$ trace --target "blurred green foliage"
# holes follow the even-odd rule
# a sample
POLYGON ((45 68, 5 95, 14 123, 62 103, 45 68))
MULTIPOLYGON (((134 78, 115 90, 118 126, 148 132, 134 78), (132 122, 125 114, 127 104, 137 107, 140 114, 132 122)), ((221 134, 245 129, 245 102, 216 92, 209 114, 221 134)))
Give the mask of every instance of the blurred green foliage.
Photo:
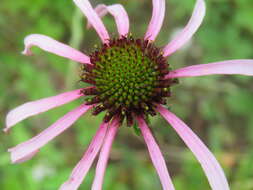
MULTIPOLYGON (((77 64, 34 48, 36 56, 26 57, 20 54, 23 47, 23 38, 30 33, 40 33, 45 34, 86 52, 92 51, 95 44, 101 43, 93 30, 86 30, 86 21, 75 7, 71 0, 32 0, 14 1, 2 0, 0 8, 0 105, 0 122, 4 125, 4 117, 9 110, 25 102, 54 95, 64 91, 74 89, 81 86, 78 82, 78 68, 77 64)), ((253 85, 253 78, 238 76, 210 76, 180 80, 180 85, 173 87, 173 96, 169 101, 170 108, 190 126, 210 148, 225 169, 232 190, 253 190, 253 184, 253 85)), ((1 139, 0 152, 0 190, 56 190, 68 177, 72 169, 79 160, 101 121, 102 115, 94 117, 89 114, 83 117, 69 130, 41 149, 40 153, 28 162, 18 165, 11 165, 8 152, 8 148, 28 139, 37 134, 55 121, 61 116, 78 105, 83 100, 78 100, 69 104, 23 121, 14 128, 10 134, 0 134, 1 139)), ((253 58, 253 7, 252 0, 207 0, 207 14, 203 25, 188 46, 169 58, 169 62, 172 68, 177 68, 187 65, 204 63, 228 59, 253 58)), ((122 127, 113 146, 110 163, 106 171, 104 189, 116 190, 158 189, 160 183, 150 160, 145 146, 141 137, 136 136, 133 129, 122 127)), ((152 119, 151 126, 160 144, 177 190, 211 189, 199 164, 168 124, 158 116, 152 119)), ((190 17, 195 0, 167 0, 167 9, 165 22, 156 43, 160 46, 165 45, 176 31, 184 26, 190 17)), ((122 3, 129 14, 131 23, 131 31, 134 36, 140 37, 144 34, 151 16, 152 6, 151 0, 110 0, 104 1, 93 0, 93 5, 100 3, 122 3)), ((116 28, 112 17, 108 16, 103 19, 108 29, 112 35, 117 36, 116 28)), ((93 167, 79 189, 90 189, 94 174, 93 167)))

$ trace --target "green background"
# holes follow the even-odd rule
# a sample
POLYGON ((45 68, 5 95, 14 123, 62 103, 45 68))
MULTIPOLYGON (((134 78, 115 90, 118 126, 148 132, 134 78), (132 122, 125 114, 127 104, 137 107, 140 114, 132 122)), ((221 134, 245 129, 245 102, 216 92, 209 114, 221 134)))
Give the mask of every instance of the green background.
MULTIPOLYGON (((82 87, 78 80, 78 65, 66 59, 44 52, 37 48, 32 48, 36 56, 28 57, 21 55, 24 37, 31 33, 38 33, 45 34, 88 53, 94 49, 94 45, 100 43, 99 39, 93 30, 86 30, 86 20, 75 6, 71 0, 24 0, 20 1, 8 0, 2 0, 0 7, 0 124, 4 128, 5 116, 8 111, 25 102, 55 95, 63 92, 82 87)), ((187 123, 209 147, 224 168, 232 190, 253 190, 253 78, 242 76, 207 76, 180 80, 180 84, 173 87, 173 96, 168 101, 170 109, 187 123)), ((97 117, 87 114, 79 119, 71 128, 48 144, 30 161, 20 164, 11 164, 7 149, 34 136, 47 127, 63 115, 81 103, 82 99, 28 119, 16 125, 9 134, 0 133, 1 142, 0 147, 0 190, 56 190, 69 176, 72 169, 79 160, 102 120, 102 114, 97 117)), ((184 48, 169 58, 169 63, 174 70, 183 66, 224 60, 228 59, 253 58, 253 0, 207 0, 207 14, 203 24, 190 43, 184 48)), ((146 148, 142 138, 136 135, 133 129, 122 126, 114 143, 105 177, 104 190, 148 190, 161 189, 160 183, 151 162, 146 148)), ((174 131, 161 117, 157 116, 152 121, 151 126, 163 152, 171 175, 177 190, 206 190, 210 189, 206 178, 199 164, 174 131)), ((176 32, 184 26, 190 17, 195 1, 191 0, 166 0, 166 15, 163 27, 157 39, 156 44, 161 47, 166 44, 176 32)), ((92 1, 93 5, 100 3, 110 4, 117 3, 122 3, 129 14, 131 27, 131 31, 136 38, 144 35, 151 16, 152 6, 151 0, 115 0, 99 1, 92 1)), ((116 26, 111 16, 106 16, 103 20, 112 36, 117 36, 116 26)), ((79 189, 90 189, 94 174, 94 165, 79 189)))

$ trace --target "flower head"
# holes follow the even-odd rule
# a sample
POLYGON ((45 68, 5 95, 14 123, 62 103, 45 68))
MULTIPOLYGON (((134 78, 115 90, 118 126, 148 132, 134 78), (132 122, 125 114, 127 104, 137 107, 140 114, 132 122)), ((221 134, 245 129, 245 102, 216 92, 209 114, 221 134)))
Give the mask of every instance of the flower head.
POLYGON ((82 64, 81 81, 90 84, 88 88, 83 88, 35 101, 26 103, 9 112, 6 119, 6 127, 3 131, 8 131, 12 126, 28 117, 38 114, 62 105, 81 97, 86 97, 84 103, 61 118, 41 133, 31 139, 8 150, 11 154, 11 159, 13 163, 23 162, 33 157, 41 147, 68 128, 82 115, 92 108, 94 116, 103 111, 107 111, 104 119, 87 150, 82 158, 72 172, 70 178, 59 188, 63 190, 72 189, 78 189, 99 151, 100 155, 98 160, 95 178, 92 186, 93 190, 102 189, 103 178, 108 160, 111 146, 119 128, 125 119, 130 127, 135 121, 139 127, 164 190, 171 190, 175 189, 167 169, 166 163, 158 146, 147 124, 146 119, 159 113, 168 121, 192 152, 200 163, 207 177, 211 187, 215 190, 229 190, 228 183, 221 167, 210 151, 185 123, 163 106, 166 102, 167 97, 171 97, 171 86, 175 84, 178 78, 199 76, 215 74, 230 74, 253 75, 253 60, 233 60, 190 66, 172 71, 167 62, 167 57, 174 53, 190 40, 199 27, 205 15, 205 5, 204 0, 197 0, 191 19, 186 26, 172 41, 162 48, 155 46, 154 42, 162 26, 165 13, 165 0, 153 0, 153 13, 146 33, 142 39, 135 39, 129 32, 129 20, 125 9, 119 4, 107 6, 101 3, 94 10, 88 0, 72 0, 79 7, 88 20, 88 27, 92 26, 98 34, 102 42, 101 46, 88 56, 83 53, 46 36, 38 34, 33 34, 26 37, 24 55, 32 55, 31 46, 37 46, 44 50, 70 59, 82 64), (108 33, 100 18, 106 15, 109 12, 115 19, 119 35, 117 38, 110 38, 108 33))

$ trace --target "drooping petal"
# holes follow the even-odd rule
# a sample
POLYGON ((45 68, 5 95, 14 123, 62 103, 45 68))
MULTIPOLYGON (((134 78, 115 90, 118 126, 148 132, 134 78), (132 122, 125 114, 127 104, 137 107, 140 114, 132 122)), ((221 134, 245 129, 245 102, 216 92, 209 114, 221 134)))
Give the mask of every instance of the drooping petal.
POLYGON ((149 151, 150 156, 153 163, 159 176, 160 180, 162 184, 163 190, 173 190, 175 189, 170 176, 167 168, 166 163, 160 150, 149 128, 142 117, 137 117, 139 127, 144 138, 146 144, 149 151))
POLYGON ((78 98, 82 95, 80 91, 82 89, 78 89, 73 91, 63 93, 58 95, 34 101, 25 103, 25 104, 19 106, 8 113, 6 119, 6 128, 3 130, 6 132, 13 126, 17 123, 31 116, 47 111, 54 108, 65 104, 74 100, 78 98))
POLYGON ((204 0, 197 0, 192 16, 189 21, 188 23, 182 31, 167 45, 165 47, 163 50, 164 52, 164 56, 166 57, 172 54, 182 47, 184 44, 188 42, 195 33, 201 24, 205 15, 205 11, 206 9, 204 0))
POLYGON ((89 22, 90 22, 93 27, 97 32, 103 43, 107 43, 109 39, 110 38, 108 33, 103 23, 97 14, 92 7, 89 1, 87 0, 73 0, 75 4, 79 7, 82 12, 87 18, 89 22))
MULTIPOLYGON (((100 4, 96 6, 95 11, 97 12, 98 16, 102 18, 104 16, 109 12, 115 19, 118 31, 120 36, 125 36, 128 34, 129 30, 129 20, 128 15, 124 8, 121 4, 116 4, 109 6, 107 6, 103 4, 100 4)), ((89 27, 91 25, 88 23, 87 27, 89 27)))
POLYGON ((206 64, 195 65, 182 68, 170 72, 166 77, 167 78, 175 78, 192 77, 208 75, 223 74, 234 74, 247 75, 252 76, 253 74, 253 60, 248 59, 250 60, 232 60, 217 62, 206 64))
POLYGON ((110 127, 106 135, 103 146, 102 146, 97 165, 96 170, 95 178, 92 185, 92 190, 102 190, 102 186, 104 177, 105 171, 108 161, 111 148, 117 132, 119 127, 119 124, 118 119, 115 119, 110 125, 110 127))
POLYGON ((146 40, 154 41, 160 30, 162 26, 165 14, 165 0, 152 0, 153 6, 153 10, 152 17, 149 24, 147 31, 144 38, 146 40))
POLYGON ((157 106, 157 111, 168 121, 178 134, 193 153, 197 159, 200 163, 205 173, 212 188, 212 190, 229 190, 229 186, 227 180, 223 171, 217 160, 205 145, 189 127, 175 115, 160 105, 157 106))
POLYGON ((73 170, 69 178, 60 188, 60 190, 74 190, 78 189, 78 188, 82 182, 91 166, 104 140, 105 135, 107 130, 108 124, 109 123, 102 123, 100 127, 89 146, 82 158, 73 170))
POLYGON ((31 48, 33 46, 37 46, 45 51, 67 58, 80 63, 86 64, 90 64, 90 57, 77 50, 69 46, 55 40, 50 37, 44 35, 38 34, 30 34, 32 35, 28 35, 24 40, 25 48, 23 52, 21 52, 25 55, 32 55, 31 48))
POLYGON ((19 161, 21 160, 26 160, 31 157, 35 155, 34 153, 35 153, 43 146, 61 133, 68 128, 82 115, 93 106, 88 106, 84 104, 83 104, 80 106, 68 113, 58 120, 52 125, 36 136, 29 140, 20 144, 15 147, 11 148, 8 150, 11 154, 11 159, 13 163, 21 162, 19 161))

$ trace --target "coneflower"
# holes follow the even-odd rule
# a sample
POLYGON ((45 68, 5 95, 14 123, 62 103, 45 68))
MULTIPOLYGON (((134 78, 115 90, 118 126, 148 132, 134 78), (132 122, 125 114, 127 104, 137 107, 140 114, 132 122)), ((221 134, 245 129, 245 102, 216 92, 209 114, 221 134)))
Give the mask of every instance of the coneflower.
POLYGON ((87 97, 82 105, 71 111, 58 120, 48 128, 33 138, 8 150, 11 154, 12 163, 20 163, 33 157, 41 147, 68 128, 81 116, 89 110, 95 115, 105 111, 106 113, 102 123, 81 160, 74 169, 69 179, 59 189, 64 190, 73 190, 78 189, 100 150, 95 177, 91 190, 101 190, 105 171, 113 141, 120 127, 124 122, 129 126, 137 123, 148 149, 152 161, 159 177, 164 190, 171 190, 175 189, 167 169, 166 163, 158 146, 147 124, 148 117, 154 116, 158 113, 163 116, 174 129, 193 153, 201 165, 213 190, 228 190, 229 186, 223 171, 221 167, 213 155, 203 143, 184 122, 164 107, 167 100, 171 95, 171 87, 178 82, 178 78, 218 74, 230 74, 253 75, 253 60, 233 60, 190 66, 172 71, 166 59, 188 42, 200 26, 205 14, 205 5, 204 0, 197 0, 192 16, 184 29, 169 43, 164 47, 157 47, 154 43, 162 25, 165 13, 165 0, 153 0, 153 14, 144 38, 137 39, 129 34, 129 20, 125 9, 119 4, 107 6, 102 4, 93 9, 88 0, 73 0, 87 18, 89 23, 97 32, 102 42, 101 46, 88 56, 83 53, 46 36, 38 34, 33 34, 26 37, 24 55, 31 55, 31 46, 37 46, 44 50, 70 59, 82 64, 81 81, 91 86, 35 101, 26 103, 9 112, 6 119, 6 127, 4 131, 8 130, 17 123, 29 117, 46 111, 62 105, 81 97, 87 97), (108 13, 112 14, 115 19, 119 35, 117 38, 110 38, 108 33, 100 18, 108 13))

